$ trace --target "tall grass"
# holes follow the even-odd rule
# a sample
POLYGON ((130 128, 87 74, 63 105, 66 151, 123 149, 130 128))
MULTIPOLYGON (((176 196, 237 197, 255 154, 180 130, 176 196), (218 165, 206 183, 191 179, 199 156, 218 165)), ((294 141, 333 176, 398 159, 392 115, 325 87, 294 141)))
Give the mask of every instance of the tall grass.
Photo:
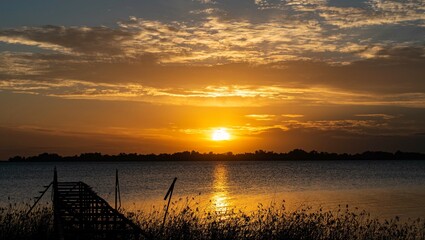
POLYGON ((314 211, 309 207, 301 208, 292 212, 287 210, 284 203, 278 204, 274 203, 266 207, 260 203, 255 211, 248 212, 232 209, 225 211, 215 211, 210 208, 201 210, 198 204, 181 204, 174 202, 170 216, 166 221, 164 229, 161 229, 163 212, 158 210, 151 211, 147 213, 141 211, 127 212, 127 216, 137 223, 155 239, 246 239, 285 239, 289 240, 296 239, 348 239, 425 239, 425 223, 423 219, 418 219, 402 221, 397 217, 389 220, 378 220, 365 211, 351 210, 348 206, 342 207, 335 211, 324 211, 320 209, 314 211))
POLYGON ((27 212, 30 207, 30 205, 21 203, 23 204, 10 204, 4 207, 0 207, 0 240, 18 239, 22 240, 33 239, 53 239, 53 222, 52 211, 48 204, 33 209, 31 213, 27 215, 27 212))
MULTIPOLYGON (((259 204, 256 210, 247 212, 233 209, 218 211, 208 207, 201 208, 199 204, 188 201, 181 200, 173 202, 163 229, 163 210, 154 208, 148 211, 124 211, 125 215, 136 223, 154 239, 239 239, 285 239, 289 240, 296 239, 372 239, 425 239, 425 222, 421 219, 402 221, 397 217, 387 220, 381 220, 371 217, 369 213, 355 209, 351 210, 348 206, 342 207, 335 211, 313 210, 307 207, 292 211, 288 211, 285 207, 284 202, 280 204, 272 204, 266 207, 259 204)), ((0 239, 53 239, 52 212, 48 205, 34 210, 27 218, 25 214, 28 207, 20 205, 10 205, 0 209, 0 239)))

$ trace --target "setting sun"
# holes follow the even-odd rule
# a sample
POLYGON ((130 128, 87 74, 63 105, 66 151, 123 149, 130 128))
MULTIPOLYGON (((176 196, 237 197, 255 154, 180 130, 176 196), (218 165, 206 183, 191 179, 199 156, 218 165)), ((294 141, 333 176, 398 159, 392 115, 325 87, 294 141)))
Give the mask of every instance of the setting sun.
POLYGON ((230 135, 225 128, 219 128, 221 129, 217 129, 213 131, 212 136, 212 140, 215 141, 219 141, 228 140, 230 139, 230 135))

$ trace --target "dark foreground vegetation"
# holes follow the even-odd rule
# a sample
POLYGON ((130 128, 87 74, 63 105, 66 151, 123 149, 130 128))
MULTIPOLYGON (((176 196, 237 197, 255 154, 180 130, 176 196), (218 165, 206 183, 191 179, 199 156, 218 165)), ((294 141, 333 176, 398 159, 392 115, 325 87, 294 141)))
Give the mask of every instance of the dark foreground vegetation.
MULTIPOLYGON (((325 239, 342 239, 346 240, 355 239, 425 239, 425 223, 423 219, 403 221, 396 217, 390 220, 378 220, 371 217, 368 213, 343 207, 334 212, 321 210, 313 211, 309 208, 300 209, 295 211, 287 211, 284 206, 275 204, 268 207, 258 206, 257 210, 249 213, 233 210, 222 212, 211 210, 201 210, 199 206, 186 204, 180 205, 175 202, 170 212, 164 228, 162 229, 163 211, 153 209, 147 212, 138 211, 124 213, 131 219, 138 224, 154 239, 228 239, 285 239, 289 240, 302 239, 320 240, 325 239)), ((0 239, 53 239, 54 235, 53 231, 51 210, 48 206, 39 208, 26 217, 24 210, 16 206, 11 206, 0 209, 0 239)))
POLYGON ((321 152, 313 151, 307 152, 300 149, 296 149, 286 153, 281 153, 259 150, 252 153, 248 153, 234 154, 230 152, 226 153, 201 153, 194 151, 187 151, 170 154, 153 154, 121 153, 117 155, 110 155, 98 153, 85 153, 73 156, 62 156, 52 153, 42 153, 37 156, 27 157, 17 156, 9 158, 9 161, 18 162, 39 162, 70 161, 74 162, 83 161, 218 161, 222 160, 233 161, 251 161, 272 160, 276 161, 295 160, 425 160, 425 154, 421 153, 405 152, 398 151, 394 153, 375 151, 367 151, 362 153, 352 154, 342 153, 344 154, 321 152))

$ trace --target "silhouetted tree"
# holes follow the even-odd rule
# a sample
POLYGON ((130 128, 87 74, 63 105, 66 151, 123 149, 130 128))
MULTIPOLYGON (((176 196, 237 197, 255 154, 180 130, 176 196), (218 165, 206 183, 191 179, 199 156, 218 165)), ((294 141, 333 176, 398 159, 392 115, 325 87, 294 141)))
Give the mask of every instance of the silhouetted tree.
POLYGON ((404 152, 398 151, 394 153, 378 151, 368 151, 361 153, 354 154, 342 153, 342 154, 312 151, 308 152, 301 149, 295 149, 287 153, 277 153, 270 151, 258 150, 253 153, 245 153, 233 154, 232 152, 222 153, 200 153, 196 151, 188 151, 178 152, 171 154, 164 153, 158 154, 153 154, 121 153, 117 155, 103 155, 97 152, 93 153, 83 153, 79 155, 62 157, 54 153, 43 153, 36 156, 26 157, 16 156, 9 158, 9 161, 16 162, 24 162, 28 161, 35 162, 70 161, 228 161, 280 161, 289 160, 287 161, 300 160, 410 160, 425 160, 425 154, 421 153, 404 152))

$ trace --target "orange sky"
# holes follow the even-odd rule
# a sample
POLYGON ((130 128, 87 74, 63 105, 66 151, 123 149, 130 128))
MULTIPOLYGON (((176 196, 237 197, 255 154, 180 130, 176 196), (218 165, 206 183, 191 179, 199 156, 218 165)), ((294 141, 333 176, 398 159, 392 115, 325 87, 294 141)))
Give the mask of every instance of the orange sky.
POLYGON ((402 151, 423 151, 425 147, 425 66, 423 1, 346 1, 342 3, 331 1, 236 1, 232 4, 224 1, 188 1, 137 3, 122 1, 120 5, 108 0, 87 2, 58 3, 48 0, 41 0, 39 5, 19 0, 0 4, 0 160, 16 155, 32 155, 44 152, 53 152, 66 155, 87 152, 117 153, 124 152, 154 153, 193 150, 204 152, 241 152, 258 150, 287 151, 296 148, 324 151, 353 152, 369 150, 402 151), (225 127, 231 136, 229 141, 211 141, 213 130, 225 127), (42 18, 35 9, 42 7, 56 13, 42 18), (85 11, 76 11, 84 6, 85 11))

